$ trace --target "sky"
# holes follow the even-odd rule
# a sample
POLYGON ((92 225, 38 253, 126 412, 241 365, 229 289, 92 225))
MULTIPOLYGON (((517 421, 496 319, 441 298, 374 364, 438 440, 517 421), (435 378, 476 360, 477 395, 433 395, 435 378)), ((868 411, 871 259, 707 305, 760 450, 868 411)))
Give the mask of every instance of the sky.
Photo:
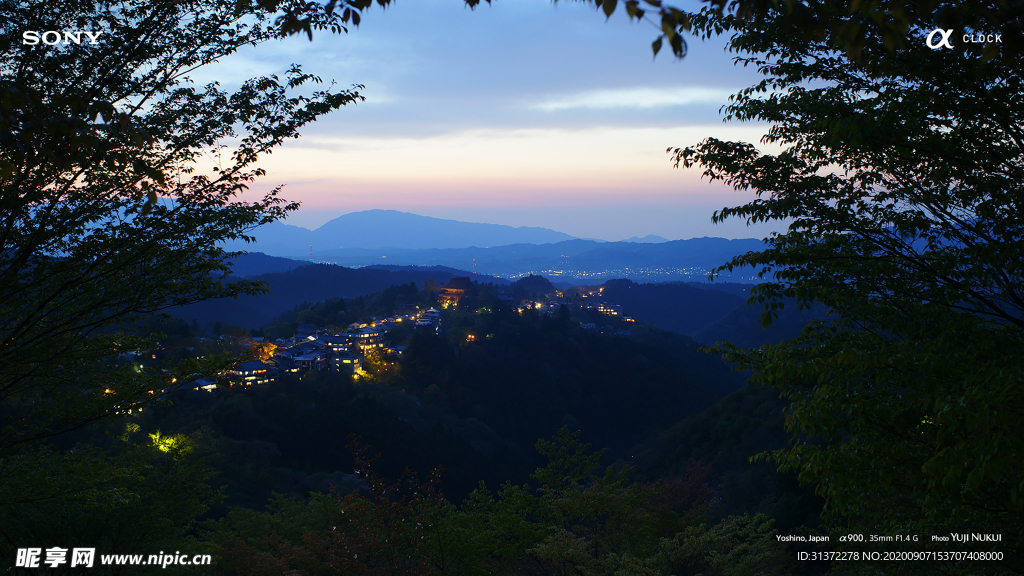
POLYGON ((495 0, 470 11, 461 0, 399 0, 385 11, 375 7, 347 34, 317 33, 312 42, 302 35, 247 50, 193 74, 195 82, 219 81, 228 88, 254 76, 283 72, 293 62, 342 89, 361 83, 365 102, 344 107, 305 128, 302 135, 259 162, 268 173, 256 191, 286 184, 282 196, 303 204, 286 222, 312 229, 341 214, 370 209, 390 209, 466 221, 549 228, 580 237, 613 241, 652 234, 672 239, 712 236, 735 238, 763 237, 782 225, 747 227, 744 221, 710 222, 715 210, 748 202, 752 195, 702 180, 699 170, 674 169, 666 148, 696 144, 706 136, 757 143, 767 126, 722 122, 719 110, 731 94, 759 80, 755 70, 735 66, 721 39, 703 42, 689 37, 687 57, 677 61, 667 48, 654 59, 650 47, 658 31, 648 23, 631 22, 619 12, 608 21, 589 4, 540 0, 495 0))

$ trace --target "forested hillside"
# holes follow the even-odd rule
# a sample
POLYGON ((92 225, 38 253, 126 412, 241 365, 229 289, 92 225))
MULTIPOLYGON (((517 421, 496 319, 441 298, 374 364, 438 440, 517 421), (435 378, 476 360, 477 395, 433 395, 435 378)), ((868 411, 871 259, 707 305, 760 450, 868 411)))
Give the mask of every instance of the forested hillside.
POLYGON ((715 289, 713 285, 707 289, 697 288, 685 283, 641 284, 623 279, 606 281, 602 286, 601 298, 609 302, 621 305, 624 313, 640 320, 650 322, 668 330, 691 336, 702 328, 720 319, 732 310, 745 304, 746 298, 715 289))
MULTIPOLYGON (((444 333, 411 331, 402 359, 381 359, 359 383, 335 372, 311 370, 300 376, 284 375, 280 381, 266 387, 183 393, 171 406, 152 407, 137 421, 146 432, 192 434, 204 430, 234 505, 259 506, 274 491, 299 496, 341 481, 353 466, 345 446, 349 434, 358 434, 384 454, 383 471, 395 476, 405 465, 424 472, 439 464, 447 470, 441 481, 453 498, 466 494, 480 481, 522 480, 537 464, 531 447, 538 438, 550 437, 563 425, 582 432, 582 438, 605 450, 612 461, 622 459, 628 450, 689 415, 705 409, 742 385, 742 378, 720 360, 699 351, 693 340, 650 326, 636 329, 632 337, 604 335, 587 331, 568 315, 546 316, 531 310, 521 314, 499 305, 491 312, 450 311, 443 318, 444 333)), ((381 310, 390 305, 387 299, 373 296, 362 303, 381 310)))
MULTIPOLYGON (((170 309, 171 314, 190 323, 195 320, 206 329, 215 322, 241 326, 247 329, 258 328, 270 324, 276 316, 302 303, 314 303, 337 297, 349 297, 372 294, 391 286, 412 282, 420 286, 430 279, 442 284, 449 282, 453 274, 452 269, 407 267, 397 270, 370 268, 350 268, 326 264, 310 264, 296 267, 285 272, 265 273, 247 276, 247 280, 266 283, 270 293, 258 295, 244 295, 237 298, 214 299, 170 309)), ((503 279, 479 276, 480 281, 506 283, 503 279)))

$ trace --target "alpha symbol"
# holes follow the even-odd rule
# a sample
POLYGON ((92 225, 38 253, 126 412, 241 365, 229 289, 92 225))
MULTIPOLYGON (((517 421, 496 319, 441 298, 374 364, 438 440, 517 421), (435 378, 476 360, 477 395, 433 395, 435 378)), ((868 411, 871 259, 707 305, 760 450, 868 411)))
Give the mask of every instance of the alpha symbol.
POLYGON ((935 50, 943 47, 951 49, 954 47, 948 42, 954 30, 950 29, 946 30, 940 29, 936 29, 929 33, 926 39, 926 45, 931 49, 935 50), (940 41, 936 43, 934 41, 936 35, 941 35, 942 37, 940 41))

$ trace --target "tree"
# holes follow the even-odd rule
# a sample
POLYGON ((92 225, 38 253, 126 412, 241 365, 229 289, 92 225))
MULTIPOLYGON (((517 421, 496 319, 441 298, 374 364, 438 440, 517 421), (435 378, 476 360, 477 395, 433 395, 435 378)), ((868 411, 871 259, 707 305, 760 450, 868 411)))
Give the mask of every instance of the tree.
POLYGON ((459 507, 447 501, 440 490, 440 469, 433 471, 424 483, 407 470, 400 480, 388 483, 373 470, 376 460, 356 438, 352 443, 357 472, 365 482, 366 492, 314 494, 305 505, 279 496, 265 512, 234 510, 223 519, 209 525, 209 539, 224 561, 218 568, 228 574, 282 574, 294 570, 304 574, 418 574, 446 575, 611 574, 658 576, 683 573, 678 568, 693 566, 709 574, 785 573, 792 561, 777 543, 767 518, 730 518, 710 528, 705 523, 716 492, 709 482, 710 466, 695 463, 684 477, 653 484, 628 483, 628 470, 611 468, 602 476, 595 475, 601 455, 579 441, 580 434, 563 427, 551 441, 537 441, 537 449, 549 462, 530 476, 537 486, 505 484, 494 494, 482 484, 459 507))
POLYGON ((277 347, 275 344, 268 342, 260 342, 258 343, 254 343, 251 347, 253 350, 253 354, 257 360, 265 361, 273 357, 277 347))
MULTIPOLYGON (((883 47, 890 52, 907 48, 910 32, 924 20, 929 25, 954 32, 953 37, 959 39, 966 33, 984 31, 1001 35, 999 46, 990 43, 980 50, 988 59, 1002 54, 1017 56, 1024 47, 1024 29, 1021 25, 1021 8, 1018 2, 994 2, 983 0, 970 0, 953 3, 930 0, 910 2, 906 0, 884 0, 869 3, 855 2, 840 3, 792 0, 785 2, 754 0, 703 0, 704 8, 696 13, 675 7, 660 0, 626 0, 621 4, 630 19, 646 21, 660 31, 652 45, 652 51, 657 56, 666 40, 676 58, 684 58, 688 48, 684 35, 691 34, 701 38, 720 35, 745 24, 770 22, 780 41, 812 42, 827 43, 852 60, 863 63, 868 56, 864 51, 866 46, 883 47)), ((618 0, 576 0, 590 2, 610 18, 620 4, 618 0)), ((303 8, 307 12, 316 12, 314 3, 303 8)), ((343 0, 351 4, 368 3, 364 0, 343 0)), ((467 0, 467 5, 474 6, 478 1, 467 0)))
MULTIPOLYGON (((245 47, 271 41, 279 34, 266 10, 241 11, 216 0, 133 0, 117 3, 70 0, 37 1, 3 0, 0 4, 0 320, 0 469, 0 484, 17 481, 20 487, 0 489, 0 507, 48 499, 86 498, 102 479, 86 472, 90 461, 81 452, 69 457, 82 482, 65 482, 71 490, 47 491, 45 483, 27 481, 29 467, 10 477, 11 462, 28 462, 45 452, 40 443, 97 421, 121 415, 161 398, 167 392, 228 367, 234 360, 223 355, 161 367, 139 359, 156 346, 160 336, 139 332, 139 319, 174 306, 211 298, 261 293, 263 284, 243 281, 225 283, 232 256, 220 247, 224 240, 243 238, 252 227, 280 218, 298 206, 279 199, 277 188, 259 200, 242 202, 237 196, 263 172, 252 164, 317 117, 361 99, 357 91, 324 89, 297 96, 294 92, 321 81, 294 65, 284 74, 249 80, 231 93, 214 83, 200 88, 189 82, 188 73, 245 47), (21 30, 102 30, 98 46, 22 46, 21 30)), ((34 473, 48 474, 41 464, 34 473)))
POLYGON ((356 435, 350 435, 348 445, 366 493, 334 491, 330 495, 313 494, 305 506, 278 496, 266 513, 237 509, 209 527, 216 529, 209 534, 226 563, 220 570, 229 574, 277 574, 294 572, 305 574, 370 574, 411 576, 430 574, 427 534, 437 510, 448 505, 440 488, 441 468, 435 469, 423 483, 407 468, 399 480, 390 482, 378 475, 374 467, 381 454, 374 454, 356 435))
MULTIPOLYGON (((95 547, 98 554, 137 554, 147 551, 199 550, 187 535, 197 518, 223 497, 220 490, 213 490, 207 482, 214 476, 198 438, 179 435, 141 434, 137 425, 129 423, 113 440, 113 446, 106 450, 91 446, 80 446, 71 451, 43 449, 4 458, 5 483, 0 483, 0 549, 6 558, 13 559, 18 548, 38 547, 43 541, 61 547, 95 547), (92 487, 88 494, 82 494, 82 484, 92 487), (35 500, 24 499, 26 492, 36 496, 35 500), (39 468, 45 468, 47 474, 40 476, 39 468)), ((92 572, 99 574, 124 574, 121 566, 102 566, 98 558, 92 572)), ((159 567, 134 567, 133 574, 159 573, 159 567)), ((13 575, 23 573, 9 567, 13 575)))
MULTIPOLYGON (((783 467, 816 484, 834 521, 874 533, 926 534, 955 531, 1003 533, 1008 567, 1021 567, 1024 432, 1018 416, 1024 407, 1024 368, 1016 351, 1024 341, 1024 286, 1022 282, 1024 147, 1021 64, 1018 48, 1022 12, 996 3, 964 4, 976 12, 953 25, 933 4, 872 3, 870 18, 865 4, 838 2, 735 5, 731 11, 711 7, 679 17, 698 35, 731 34, 729 45, 739 64, 757 67, 765 79, 735 96, 725 111, 727 120, 767 122, 772 126, 762 142, 782 146, 780 154, 762 154, 752 144, 708 139, 695 146, 670 150, 679 167, 703 167, 706 178, 758 193, 755 202, 717 212, 716 220, 738 216, 752 222, 789 221, 788 231, 767 238, 767 250, 738 257, 720 270, 753 265, 762 279, 751 300, 765 304, 768 323, 786 298, 825 304, 839 315, 834 323, 816 323, 795 341, 749 351, 725 345, 724 354, 793 401, 787 424, 796 435, 789 449, 773 454, 783 467), (1006 33, 1004 46, 956 41, 953 49, 929 49, 927 35, 943 25, 968 35, 1006 33), (892 34, 862 33, 887 19, 904 32, 898 43, 892 34), (802 13, 815 17, 804 26, 793 18, 802 13), (860 28, 856 42, 846 34, 860 28)), ((949 571, 969 569, 954 563, 949 571)))

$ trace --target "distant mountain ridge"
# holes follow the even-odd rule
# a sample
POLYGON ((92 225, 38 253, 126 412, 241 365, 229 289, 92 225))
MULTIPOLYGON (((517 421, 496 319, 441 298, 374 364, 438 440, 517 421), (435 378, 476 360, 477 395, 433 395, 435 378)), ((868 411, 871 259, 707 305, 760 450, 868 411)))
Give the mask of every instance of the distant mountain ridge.
POLYGON ((650 234, 643 237, 634 236, 625 240, 621 242, 640 243, 658 243, 667 242, 670 240, 663 237, 652 234, 650 234))
MULTIPOLYGON (((188 322, 196 320, 203 326, 214 321, 241 326, 248 329, 269 325, 276 316, 304 302, 314 303, 337 297, 348 298, 375 293, 394 285, 413 283, 421 287, 427 279, 432 279, 439 284, 447 284, 453 276, 471 276, 468 272, 438 267, 426 268, 407 267, 392 269, 365 268, 355 269, 331 265, 296 262, 298 266, 287 271, 249 275, 246 279, 266 282, 271 293, 260 296, 244 296, 211 300, 167 309, 169 313, 188 322)), ((472 275, 476 282, 507 284, 508 280, 481 275, 472 275)))
MULTIPOLYGON (((712 269, 724 264, 736 256, 766 248, 760 239, 729 239, 704 237, 658 243, 605 242, 577 239, 548 244, 516 244, 486 248, 473 247, 465 248, 412 250, 408 249, 343 249, 322 251, 317 259, 345 266, 357 267, 386 263, 390 265, 445 266, 487 274, 512 278, 528 274, 543 274, 553 280, 562 277, 571 282, 617 278, 639 279, 645 282, 664 281, 704 280, 712 269)), ((731 279, 745 281, 741 276, 745 271, 738 271, 731 279)))
POLYGON ((244 278, 265 274, 285 272, 311 263, 307 261, 271 256, 258 252, 248 252, 229 260, 228 264, 232 271, 233 276, 244 278))
POLYGON ((231 250, 253 250, 276 256, 301 258, 308 257, 311 246, 314 259, 318 259, 325 251, 343 249, 391 248, 396 249, 464 248, 472 246, 488 247, 521 243, 546 244, 575 239, 570 235, 541 227, 517 227, 493 224, 464 222, 430 217, 392 210, 369 210, 343 215, 328 222, 315 230, 311 230, 278 222, 263 226, 250 233, 257 239, 255 244, 234 241, 226 246, 231 250))
MULTIPOLYGON (((197 320, 204 328, 215 322, 238 325, 248 329, 268 326, 276 316, 301 304, 318 302, 337 297, 350 298, 374 293, 395 285, 413 283, 419 288, 428 278, 443 286, 454 276, 469 276, 475 282, 528 287, 527 292, 551 292, 548 279, 537 276, 523 278, 513 284, 509 280, 444 266, 421 267, 411 266, 377 265, 357 269, 269 257, 262 254, 247 254, 233 260, 236 276, 267 283, 272 293, 257 297, 244 296, 207 301, 167 310, 187 322, 197 320), (261 269, 276 269, 281 271, 261 273, 261 269)), ((687 282, 644 284, 624 279, 604 281, 600 300, 621 305, 622 313, 671 331, 693 337, 697 342, 709 345, 722 339, 748 348, 795 337, 811 319, 826 317, 824 308, 817 304, 811 311, 800 311, 792 301, 767 331, 759 329, 758 318, 763 310, 759 305, 745 305, 751 285, 722 282, 708 283, 687 282)))
MULTIPOLYGON (((550 244, 516 244, 486 248, 477 247, 444 249, 356 248, 324 251, 315 254, 314 261, 354 268, 389 266, 442 267, 513 279, 531 274, 541 274, 556 282, 565 281, 573 285, 598 283, 613 278, 627 278, 642 282, 693 281, 705 282, 709 272, 741 254, 764 249, 763 241, 755 239, 694 238, 660 243, 606 242, 576 239, 550 244)), ((270 272, 279 272, 310 263, 305 259, 286 259, 252 252, 236 262, 236 276, 246 276, 270 272)), ((732 274, 725 273, 720 280, 750 282, 753 273, 748 270, 738 270, 732 274)))
MULTIPOLYGON (((382 265, 430 267, 438 266, 513 279, 532 274, 544 275, 554 282, 585 283, 591 284, 614 278, 628 278, 638 282, 705 281, 711 271, 741 254, 765 249, 764 241, 756 239, 695 238, 669 241, 654 234, 618 242, 581 239, 548 229, 470 223, 428 217, 390 210, 369 210, 340 216, 313 231, 276 221, 250 233, 257 238, 255 243, 231 242, 225 248, 266 254, 261 260, 239 265, 236 275, 247 276, 259 273, 285 271, 298 265, 272 258, 287 258, 303 264, 313 262, 358 268, 382 265)), ((749 269, 724 274, 722 280, 749 282, 754 280, 749 269)))

